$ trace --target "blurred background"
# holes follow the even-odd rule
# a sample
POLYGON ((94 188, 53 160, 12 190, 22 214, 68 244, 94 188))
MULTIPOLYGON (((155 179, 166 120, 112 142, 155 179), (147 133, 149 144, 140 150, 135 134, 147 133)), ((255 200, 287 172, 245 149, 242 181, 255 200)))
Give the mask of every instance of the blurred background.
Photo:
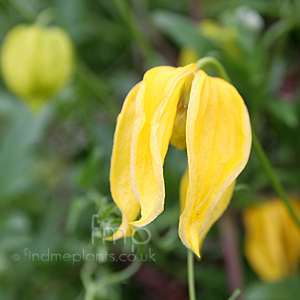
MULTIPOLYGON (((121 214, 112 201, 109 188, 109 168, 115 122, 125 97, 133 85, 140 81, 145 71, 157 65, 184 65, 206 56, 213 56, 223 63, 234 84, 246 102, 253 126, 277 174, 290 195, 298 201, 300 177, 300 141, 299 137, 300 97, 300 1, 260 0, 245 1, 205 0, 88 0, 0 0, 0 47, 4 44, 6 34, 18 24, 32 24, 38 20, 50 27, 54 25, 64 30, 70 38, 74 51, 72 73, 52 96, 44 101, 40 110, 33 112, 29 101, 18 96, 7 81, 3 69, 0 78, 0 299, 48 299, 110 299, 188 299, 186 267, 186 251, 177 234, 178 218, 180 213, 178 188, 180 179, 186 167, 186 153, 170 146, 165 165, 166 205, 164 213, 148 227, 152 238, 143 247, 119 241, 115 243, 104 242, 99 236, 108 226, 118 226, 121 214), (121 261, 108 256, 113 253, 117 258, 120 253, 133 254, 156 254, 140 262, 127 256, 121 261), (49 254, 71 254, 71 259, 50 259, 49 254), (87 259, 86 254, 101 254, 95 259, 87 259)), ((245 243, 247 232, 256 233, 244 216, 250 207, 276 203, 274 193, 255 153, 252 152, 248 165, 239 178, 230 206, 208 235, 204 243, 201 262, 196 262, 195 271, 198 300, 227 299, 236 288, 242 289, 242 300, 279 300, 300 299, 300 280, 298 272, 299 250, 299 230, 292 234, 288 228, 277 224, 279 218, 267 215, 272 209, 265 209, 263 219, 256 218, 260 236, 249 241, 259 253, 256 259, 247 254, 245 243), (254 264, 264 255, 275 259, 268 265, 254 264), (269 253, 264 241, 271 245, 269 253), (264 276, 268 271, 272 276, 264 276)), ((16 64, 12 74, 20 72, 22 67, 16 64)), ((211 76, 217 75, 213 69, 205 69, 211 76)))

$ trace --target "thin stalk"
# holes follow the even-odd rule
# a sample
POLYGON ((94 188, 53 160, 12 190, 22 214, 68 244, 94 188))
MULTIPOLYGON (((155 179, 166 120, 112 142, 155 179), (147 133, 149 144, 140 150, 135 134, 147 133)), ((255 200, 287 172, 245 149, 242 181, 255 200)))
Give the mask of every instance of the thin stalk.
POLYGON ((57 15, 57 11, 53 8, 47 8, 42 11, 41 11, 37 17, 35 22, 41 26, 46 26, 53 22, 56 19, 57 15))
POLYGON ((228 299, 229 300, 236 300, 239 295, 241 294, 241 290, 237 289, 236 289, 228 299))
POLYGON ((254 131, 252 129, 252 141, 253 147, 255 150, 257 154, 262 166, 272 185, 278 196, 279 196, 286 206, 290 214, 299 228, 300 230, 300 222, 291 205, 288 199, 288 197, 284 188, 275 173, 262 147, 254 131))
POLYGON ((191 300, 196 300, 195 284, 194 275, 194 255, 192 251, 188 249, 187 254, 187 262, 188 280, 189 298, 191 300))
POLYGON ((226 81, 230 83, 231 82, 229 77, 225 69, 221 63, 216 59, 212 57, 204 57, 196 62, 198 69, 202 69, 206 66, 208 65, 212 65, 216 69, 220 76, 222 78, 226 81))
POLYGON ((87 85, 90 90, 94 93, 101 102, 102 105, 105 106, 106 110, 110 112, 115 115, 118 113, 114 104, 114 100, 111 95, 110 90, 107 83, 100 77, 91 70, 85 63, 81 61, 77 61, 77 73, 79 77, 83 82, 83 83, 87 85))

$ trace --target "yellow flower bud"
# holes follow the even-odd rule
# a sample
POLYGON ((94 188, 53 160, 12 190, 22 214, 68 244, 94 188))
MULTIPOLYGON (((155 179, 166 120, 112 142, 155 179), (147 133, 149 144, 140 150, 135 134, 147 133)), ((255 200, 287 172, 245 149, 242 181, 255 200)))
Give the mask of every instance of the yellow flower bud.
POLYGON ((15 27, 7 34, 2 46, 1 57, 1 69, 3 78, 6 84, 11 91, 26 102, 33 111, 38 111, 46 101, 65 85, 71 74, 73 66, 73 47, 70 39, 66 32, 57 27, 43 27, 39 25, 27 25, 23 24, 15 27))

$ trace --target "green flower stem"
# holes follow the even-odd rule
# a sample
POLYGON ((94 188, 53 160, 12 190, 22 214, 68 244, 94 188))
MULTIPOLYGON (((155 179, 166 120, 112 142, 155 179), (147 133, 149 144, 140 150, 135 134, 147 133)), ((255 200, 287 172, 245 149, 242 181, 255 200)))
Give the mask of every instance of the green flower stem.
POLYGON ((188 249, 187 254, 187 261, 188 277, 189 300, 196 300, 195 284, 194 275, 194 255, 192 251, 188 249))
POLYGON ((57 15, 57 11, 53 8, 47 8, 45 9, 39 13, 37 17, 35 22, 40 25, 42 26, 46 26, 48 25, 56 19, 57 15))
POLYGON ((229 300, 236 300, 239 295, 241 294, 241 290, 237 289, 236 289, 228 299, 229 300))
MULTIPOLYGON (((262 166, 272 185, 277 194, 286 206, 290 214, 299 228, 300 230, 300 222, 291 205, 288 199, 288 197, 284 188, 280 182, 267 157, 253 129, 252 130, 252 144, 258 156, 262 166)), ((211 65, 215 67, 221 78, 222 78, 228 82, 231 82, 229 77, 226 71, 221 63, 216 59, 212 57, 206 57, 197 61, 198 69, 201 69, 208 65, 211 65)))
POLYGON ((105 80, 104 80, 92 71, 87 64, 80 60, 78 60, 76 64, 77 66, 76 70, 79 78, 89 89, 97 98, 105 108, 108 111, 114 115, 118 115, 118 111, 115 104, 115 101, 111 95, 111 92, 109 86, 105 80))
POLYGON ((229 77, 225 69, 221 63, 216 59, 212 57, 204 57, 196 62, 198 69, 202 69, 208 65, 212 65, 216 69, 220 76, 222 78, 226 81, 230 83, 231 82, 229 77))
POLYGON ((257 154, 262 166, 272 185, 278 196, 279 196, 286 206, 290 214, 299 228, 300 228, 300 222, 291 205, 288 199, 288 197, 284 188, 279 180, 276 175, 263 149, 254 131, 252 129, 252 141, 253 147, 255 150, 257 154))

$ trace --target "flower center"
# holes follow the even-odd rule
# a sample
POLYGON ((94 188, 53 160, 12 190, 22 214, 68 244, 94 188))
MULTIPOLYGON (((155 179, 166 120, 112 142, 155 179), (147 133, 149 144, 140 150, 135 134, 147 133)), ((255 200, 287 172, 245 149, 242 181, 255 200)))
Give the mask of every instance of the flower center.
POLYGON ((186 147, 186 121, 187 111, 189 100, 192 82, 194 77, 194 74, 190 74, 190 75, 186 77, 185 82, 181 90, 180 97, 179 102, 178 100, 177 110, 174 122, 173 129, 170 141, 170 144, 178 148, 179 149, 185 149, 186 147))

